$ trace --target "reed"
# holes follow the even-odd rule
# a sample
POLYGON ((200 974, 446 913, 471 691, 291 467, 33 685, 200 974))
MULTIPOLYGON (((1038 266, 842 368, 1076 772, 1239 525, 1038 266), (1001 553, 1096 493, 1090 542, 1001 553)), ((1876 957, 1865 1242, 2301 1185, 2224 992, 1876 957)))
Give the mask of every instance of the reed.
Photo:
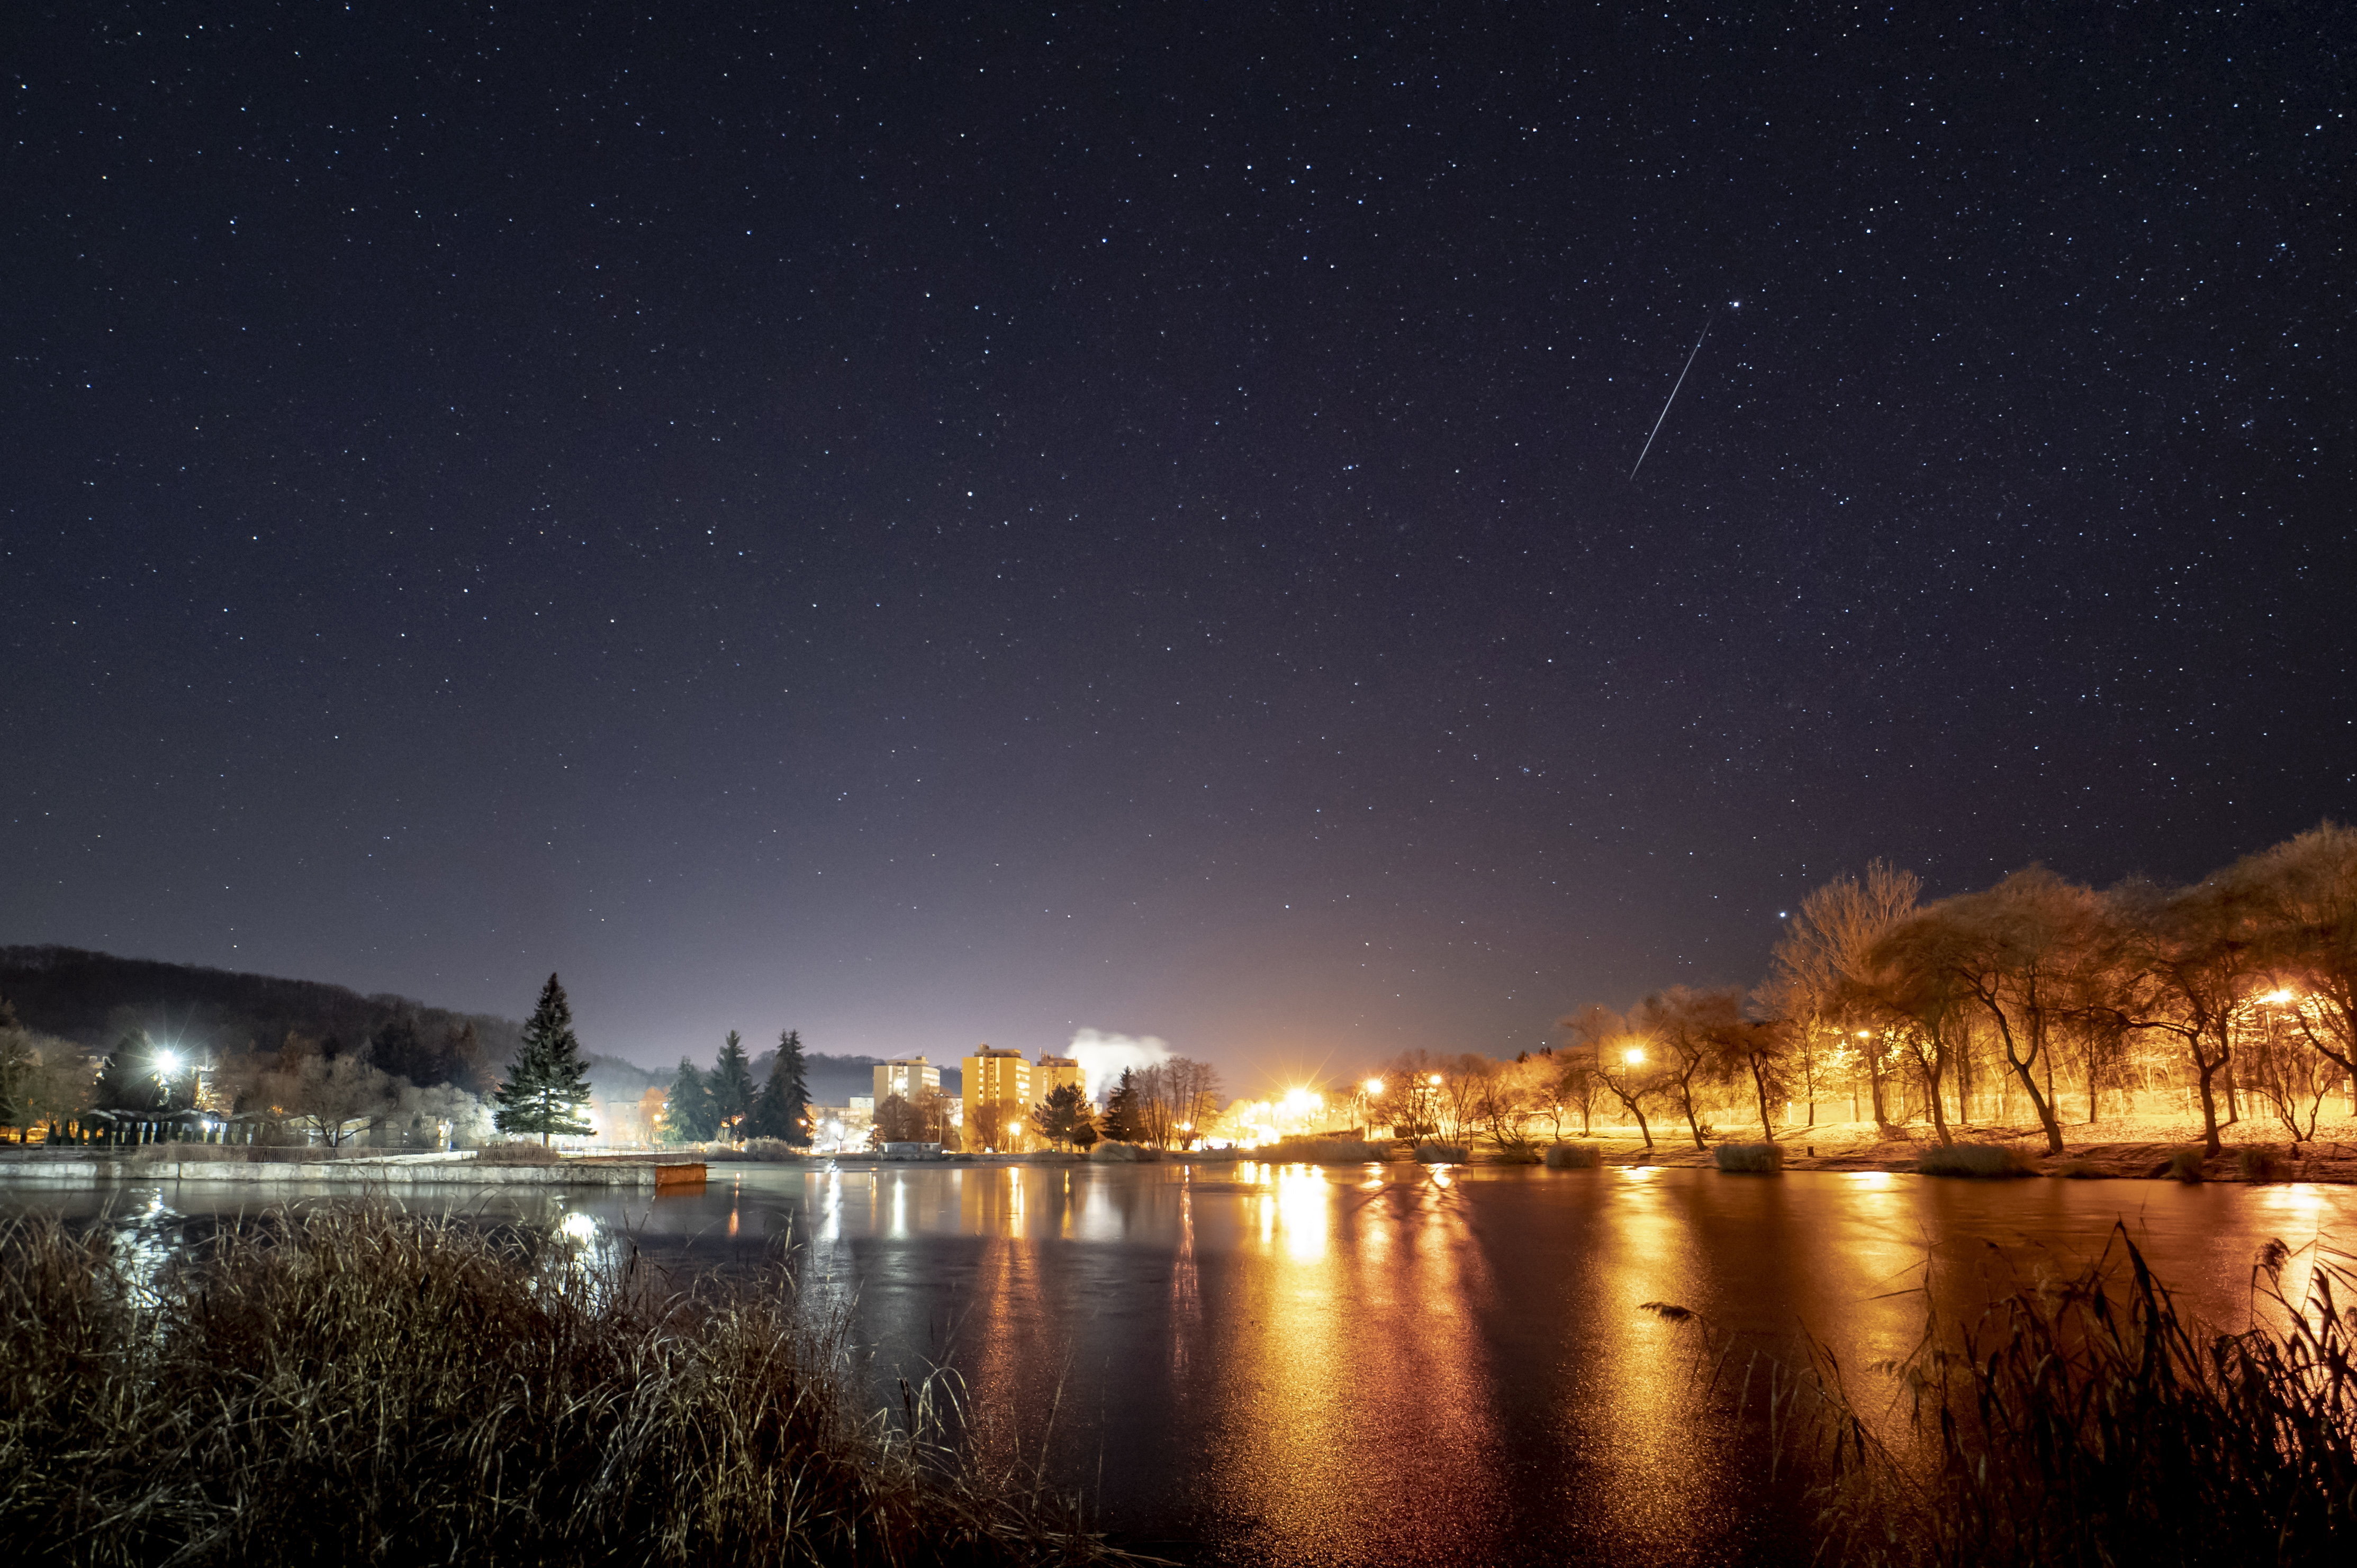
POLYGON ((1712 1152, 1714 1165, 1721 1172, 1745 1174, 1780 1174, 1783 1165, 1783 1148, 1773 1142, 1755 1143, 1724 1143, 1714 1145, 1712 1152))
POLYGON ((1830 1477, 1823 1490, 1821 1561, 1872 1568, 2135 1563, 2143 1568, 2227 1563, 2291 1567, 2343 1563, 2357 1533, 2357 1372, 2343 1301, 2357 1279, 2339 1262, 2313 1261, 2303 1286, 2287 1286, 2287 1251, 2271 1241, 2255 1268, 2253 1326, 2236 1334, 2206 1330, 2189 1320, 2121 1231, 2126 1278, 2099 1264, 2070 1283, 2016 1293, 1960 1336, 1934 1324, 1921 1352, 1895 1368, 1912 1419, 1913 1444, 1883 1445, 1831 1379, 1830 1477))
POLYGON ((1546 1146, 1543 1153, 1544 1165, 1549 1169, 1587 1169, 1601 1166, 1601 1147, 1592 1143, 1555 1143, 1546 1146))
POLYGON ((2030 1165, 2017 1150, 1999 1144, 1961 1143, 1927 1148, 1916 1162, 1919 1174, 1973 1178, 2002 1178, 2033 1175, 2030 1165))
POLYGON ((276 1211, 226 1231, 142 1278, 100 1231, 73 1234, 53 1221, 22 1221, 0 1231, 0 1528, 21 1561, 86 1563, 296 1564, 1078 1563, 1120 1560, 1028 1472, 981 1472, 947 1444, 931 1393, 912 1391, 901 1422, 862 1412, 839 1328, 809 1320, 782 1272, 673 1294, 631 1262, 601 1264, 563 1242, 361 1207, 276 1211))

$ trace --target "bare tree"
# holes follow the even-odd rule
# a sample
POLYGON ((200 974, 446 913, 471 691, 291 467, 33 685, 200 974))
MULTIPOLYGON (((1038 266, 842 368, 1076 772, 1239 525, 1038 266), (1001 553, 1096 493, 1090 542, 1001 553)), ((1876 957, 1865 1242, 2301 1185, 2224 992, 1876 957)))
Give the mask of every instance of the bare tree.
POLYGON ((1559 1021, 1575 1047, 1595 1060, 1594 1078, 1636 1121, 1647 1150, 1654 1146, 1644 1102, 1661 1093, 1663 1068, 1659 1058, 1622 1015, 1598 1004, 1592 1004, 1559 1021))
POLYGON ((2308 1046, 2337 1069, 2338 1076, 2350 1086, 2352 1113, 2357 1113, 2357 829, 2328 822, 2231 867, 2222 879, 2240 890, 2262 919, 2272 989, 2290 993, 2293 1025, 2308 1046))
POLYGON ((2222 1152, 2217 1101, 2217 1080, 2233 1063, 2237 1025, 2267 978, 2257 898, 2249 885, 2222 877, 2170 893, 2139 884, 2115 891, 2113 900, 2135 968, 2125 1012, 2132 1026, 2176 1037, 2193 1069, 2202 1117, 2205 1152, 2213 1158, 2222 1152))
POLYGON ((1740 993, 1733 988, 1702 993, 1680 985, 1645 998, 1637 1011, 1636 1028, 1661 1053, 1659 1085, 1682 1110, 1697 1150, 1708 1147, 1708 1130, 1701 1121, 1696 1101, 1696 1084, 1709 1081, 1725 1056, 1725 1041, 1746 1026, 1740 1012, 1740 993))
POLYGON ((1774 950, 1770 975, 1758 995, 1770 1015, 1786 1020, 1793 1029, 1796 1058, 1811 1104, 1812 1126, 1820 1073, 1829 1058, 1852 1053, 1867 1072, 1874 1120, 1885 1137, 1896 1133, 1885 1095, 1885 1052, 1852 1045, 1858 1024, 1853 1018, 1854 1001, 1873 979, 1875 945, 1916 910, 1922 886, 1918 876, 1878 858, 1869 862, 1864 880, 1846 875, 1808 893, 1774 950))

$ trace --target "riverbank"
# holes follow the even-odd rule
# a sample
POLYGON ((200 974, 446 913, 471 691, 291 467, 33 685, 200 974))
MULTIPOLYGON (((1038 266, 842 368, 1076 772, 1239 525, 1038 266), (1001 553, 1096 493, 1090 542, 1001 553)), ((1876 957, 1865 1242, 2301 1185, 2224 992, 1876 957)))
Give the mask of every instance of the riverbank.
MULTIPOLYGON (((2295 1181, 2357 1185, 2357 1120, 2319 1121, 2315 1139, 2295 1144, 2282 1128, 2246 1123, 2224 1130, 2224 1153, 2216 1158, 2202 1157, 2200 1122, 2150 1118, 2121 1118, 2102 1122, 2065 1124, 2062 1154, 2049 1155, 2042 1131, 2034 1124, 1953 1128, 1954 1142, 1999 1145, 2018 1156, 2023 1175, 2078 1179, 2196 1179, 2209 1181, 2295 1181)), ((1778 1129, 1786 1170, 1914 1173, 1925 1155, 1940 1146, 1930 1125, 1910 1126, 1901 1138, 1884 1137, 1870 1122, 1778 1129)), ((1714 1161, 1708 1150, 1695 1150, 1684 1127, 1656 1128, 1651 1151, 1632 1128, 1598 1129, 1595 1138, 1608 1164, 1707 1168, 1714 1161)), ((1754 1142, 1758 1134, 1727 1125, 1715 1130, 1714 1142, 1754 1142)))
POLYGON ((1123 1562, 1026 1470, 979 1466, 944 1435, 923 1389, 893 1423, 866 1406, 837 1322, 803 1311, 791 1278, 701 1282, 687 1291, 620 1262, 601 1265, 563 1238, 436 1221, 378 1207, 340 1205, 264 1213, 162 1266, 50 1221, 0 1227, 0 1530, 25 1561, 254 1565, 361 1562, 532 1564, 1082 1564, 1123 1562))

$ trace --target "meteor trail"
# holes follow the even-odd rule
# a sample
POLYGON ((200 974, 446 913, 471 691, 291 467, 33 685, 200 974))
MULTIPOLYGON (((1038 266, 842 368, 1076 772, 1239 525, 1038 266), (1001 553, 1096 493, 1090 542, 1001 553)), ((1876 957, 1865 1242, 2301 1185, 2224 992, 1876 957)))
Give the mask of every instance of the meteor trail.
POLYGON ((1633 480, 1661 428, 1684 379, 1706 338, 1715 316, 1715 306, 1711 313, 1706 314, 1705 326, 1665 403, 1629 477, 1633 480))

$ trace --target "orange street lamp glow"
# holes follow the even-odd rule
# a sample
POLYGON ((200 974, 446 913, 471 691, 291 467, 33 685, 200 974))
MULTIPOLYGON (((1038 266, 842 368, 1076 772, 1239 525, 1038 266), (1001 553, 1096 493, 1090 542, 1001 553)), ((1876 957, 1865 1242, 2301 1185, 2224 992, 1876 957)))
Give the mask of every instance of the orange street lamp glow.
POLYGON ((1368 1096, 1379 1096, 1384 1091, 1384 1083, 1381 1078, 1372 1078, 1364 1081, 1361 1087, 1368 1096))
POLYGON ((1641 1065, 1645 1058, 1645 1051, 1641 1047, 1632 1047, 1626 1049, 1623 1054, 1624 1064, 1631 1066, 1641 1065))
POLYGON ((1428 1075, 1428 1082, 1434 1086, 1439 1086, 1444 1081, 1441 1074, 1436 1072, 1428 1075))

